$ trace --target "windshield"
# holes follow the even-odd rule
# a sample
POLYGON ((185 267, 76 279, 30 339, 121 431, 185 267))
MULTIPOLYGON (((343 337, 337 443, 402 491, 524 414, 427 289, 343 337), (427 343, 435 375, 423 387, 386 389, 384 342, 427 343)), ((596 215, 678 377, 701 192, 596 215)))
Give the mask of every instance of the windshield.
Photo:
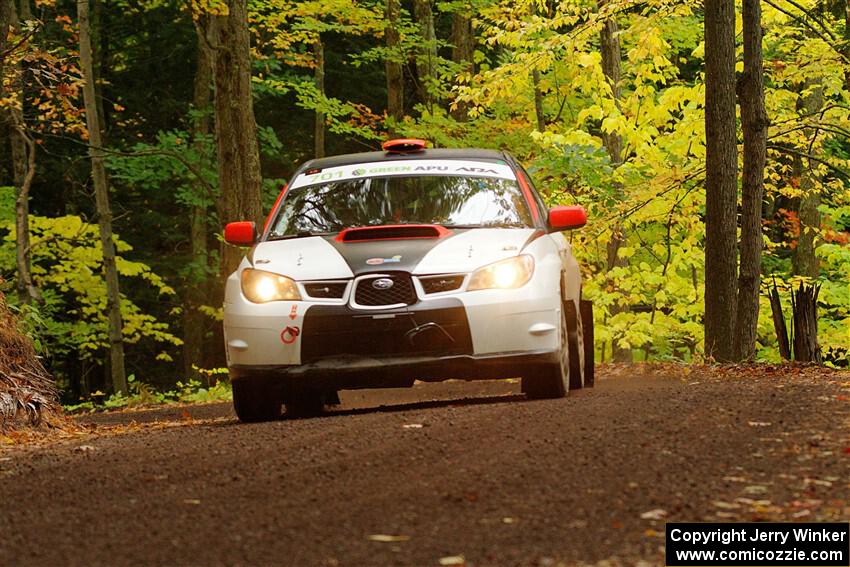
POLYGON ((275 238, 306 234, 333 233, 352 227, 398 224, 436 224, 448 227, 526 227, 534 226, 527 205, 516 181, 497 178, 461 176, 433 176, 417 175, 350 179, 295 188, 288 193, 272 226, 270 237, 275 238))

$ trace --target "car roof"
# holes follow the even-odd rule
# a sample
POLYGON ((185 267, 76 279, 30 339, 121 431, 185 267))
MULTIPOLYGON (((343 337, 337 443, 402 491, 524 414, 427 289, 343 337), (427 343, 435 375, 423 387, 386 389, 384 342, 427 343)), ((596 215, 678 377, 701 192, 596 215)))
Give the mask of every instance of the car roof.
POLYGON ((364 163, 372 163, 386 161, 437 159, 464 159, 507 162, 509 158, 505 153, 497 150, 470 148, 458 149, 436 148, 403 153, 376 151, 340 155, 310 160, 304 164, 298 170, 313 169, 319 169, 364 163))

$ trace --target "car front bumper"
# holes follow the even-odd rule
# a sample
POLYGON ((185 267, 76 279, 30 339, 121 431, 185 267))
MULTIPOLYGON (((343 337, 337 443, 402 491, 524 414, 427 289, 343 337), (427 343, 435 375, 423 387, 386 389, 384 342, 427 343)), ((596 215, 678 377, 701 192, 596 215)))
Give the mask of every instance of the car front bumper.
POLYGON ((311 381, 334 380, 333 375, 344 376, 345 388, 377 387, 391 383, 456 378, 500 378, 518 376, 523 365, 550 362, 558 351, 561 305, 557 292, 553 292, 550 278, 544 279, 539 273, 520 289, 444 293, 418 299, 413 305, 389 309, 362 309, 353 307, 349 301, 280 301, 263 304, 251 303, 242 295, 236 273, 227 282, 224 314, 224 328, 229 368, 234 379, 257 373, 275 374, 311 381))
POLYGON ((372 358, 362 357, 330 357, 317 362, 300 365, 235 365, 230 368, 231 380, 278 377, 282 386, 305 387, 330 390, 399 387, 408 387, 413 385, 414 380, 435 381, 450 379, 474 380, 479 379, 497 379, 519 377, 540 366, 558 363, 558 351, 543 351, 530 352, 509 352, 484 355, 433 356, 372 358))

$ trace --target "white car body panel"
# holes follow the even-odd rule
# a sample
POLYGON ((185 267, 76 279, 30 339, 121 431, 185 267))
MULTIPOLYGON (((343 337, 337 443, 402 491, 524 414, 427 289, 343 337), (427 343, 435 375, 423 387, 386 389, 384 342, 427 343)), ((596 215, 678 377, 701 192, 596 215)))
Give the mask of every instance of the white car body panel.
POLYGON ((284 275, 298 281, 351 278, 353 274, 349 266, 332 245, 320 237, 311 237, 288 240, 269 241, 258 244, 253 253, 254 268, 284 275))
POLYGON ((444 240, 429 251, 416 267, 413 273, 420 274, 463 273, 512 256, 516 256, 523 245, 534 232, 533 228, 527 229, 481 229, 471 230, 444 240))

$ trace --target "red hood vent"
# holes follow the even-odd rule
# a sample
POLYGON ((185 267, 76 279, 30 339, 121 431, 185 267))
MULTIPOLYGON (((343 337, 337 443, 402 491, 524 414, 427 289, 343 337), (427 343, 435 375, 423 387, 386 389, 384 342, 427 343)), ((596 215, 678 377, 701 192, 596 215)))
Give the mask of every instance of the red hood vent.
POLYGON ((435 239, 444 237, 452 233, 447 229, 438 225, 409 225, 391 225, 350 228, 340 232, 335 239, 340 242, 360 242, 382 240, 417 239, 435 239))

